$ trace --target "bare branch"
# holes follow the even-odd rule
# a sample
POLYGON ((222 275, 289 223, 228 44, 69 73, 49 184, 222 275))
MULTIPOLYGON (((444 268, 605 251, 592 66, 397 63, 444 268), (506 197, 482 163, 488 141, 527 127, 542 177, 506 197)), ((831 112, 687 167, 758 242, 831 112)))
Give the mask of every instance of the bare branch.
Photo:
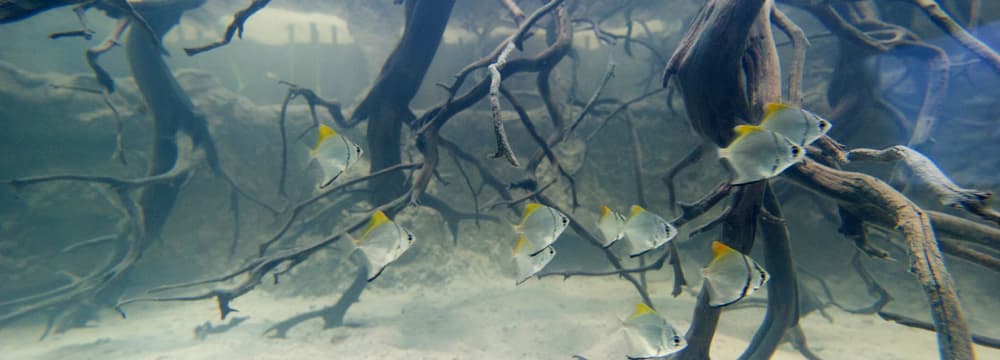
POLYGON ((514 0, 499 0, 502 5, 507 8, 511 15, 514 21, 516 26, 520 26, 525 18, 525 14, 520 8, 514 0))
MULTIPOLYGON (((879 311, 878 314, 883 320, 894 322, 901 325, 932 331, 936 331, 935 324, 915 319, 904 315, 885 311, 879 311)), ((972 334, 972 341, 977 344, 997 349, 1000 349, 1000 338, 994 338, 976 334, 972 334)))
POLYGON ((285 266, 281 271, 286 272, 304 261, 315 252, 338 241, 347 233, 358 230, 367 223, 372 213, 379 210, 393 213, 401 209, 411 195, 406 193, 390 202, 379 206, 370 213, 360 216, 356 216, 345 224, 341 229, 325 239, 309 246, 285 250, 269 255, 256 258, 240 268, 225 275, 215 278, 200 281, 163 286, 149 290, 150 293, 220 282, 235 278, 242 275, 246 275, 245 279, 234 286, 229 288, 216 288, 192 295, 182 296, 165 296, 159 297, 151 296, 139 297, 121 300, 115 306, 124 319, 125 315, 124 306, 136 302, 160 302, 193 301, 216 298, 222 319, 232 312, 237 310, 230 306, 232 300, 244 295, 258 286, 267 274, 278 271, 281 264, 285 266))
POLYGON ((794 53, 788 76, 788 102, 795 106, 801 106, 802 102, 802 84, 806 53, 806 48, 810 46, 808 39, 802 29, 777 7, 773 7, 771 17, 772 21, 788 36, 791 41, 794 53))
POLYGON ((505 157, 510 164, 515 167, 519 167, 518 161, 509 144, 501 115, 500 100, 500 85, 502 80, 500 70, 506 64, 509 54, 514 50, 515 46, 513 42, 509 42, 497 58, 496 62, 488 66, 491 82, 490 80, 489 97, 491 106, 494 132, 496 139, 497 148, 496 152, 490 155, 491 158, 505 157))
POLYGON ((943 31, 949 35, 973 53, 982 59, 1000 74, 1000 55, 988 45, 970 33, 944 10, 937 0, 907 0, 911 3, 921 8, 928 17, 943 31))
POLYGON ((233 19, 227 27, 224 33, 223 39, 216 42, 197 47, 189 48, 184 48, 187 55, 191 56, 220 47, 228 44, 232 39, 234 35, 242 38, 244 27, 244 23, 254 14, 267 6, 270 0, 252 0, 251 4, 247 7, 238 11, 234 14, 233 19))
POLYGON ((902 161, 912 172, 917 179, 931 190, 938 198, 939 202, 943 205, 963 208, 972 213, 979 216, 985 220, 991 221, 1000 225, 1000 214, 988 206, 987 202, 991 197, 992 193, 971 189, 961 188, 953 182, 938 168, 936 164, 921 153, 909 147, 899 145, 882 150, 862 149, 854 149, 849 152, 848 158, 853 161, 902 161))
MULTIPOLYGON (((390 173, 397 171, 416 168, 422 165, 421 163, 413 163, 409 164, 399 164, 385 168, 367 175, 352 179, 326 189, 308 199, 302 201, 298 203, 290 209, 291 214, 279 230, 269 239, 263 242, 259 247, 259 256, 264 256, 269 247, 279 240, 291 227, 291 226, 297 218, 306 208, 329 195, 356 184, 390 173)), ((287 208, 283 213, 288 212, 287 208)))

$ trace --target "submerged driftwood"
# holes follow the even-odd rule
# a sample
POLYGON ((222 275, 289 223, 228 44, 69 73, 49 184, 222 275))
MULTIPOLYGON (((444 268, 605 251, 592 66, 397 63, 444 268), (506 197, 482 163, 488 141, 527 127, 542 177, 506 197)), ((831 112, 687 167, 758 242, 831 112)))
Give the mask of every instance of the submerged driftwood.
MULTIPOLYGON (((497 220, 479 212, 504 207, 516 214, 528 200, 558 208, 568 215, 571 230, 596 248, 601 243, 573 211, 578 205, 574 174, 561 165, 558 151, 583 121, 599 113, 624 118, 630 134, 632 170, 638 203, 646 204, 642 146, 628 106, 671 90, 649 90, 631 100, 608 99, 604 89, 614 75, 614 62, 589 100, 561 102, 552 81, 553 69, 564 59, 579 56, 573 48, 574 24, 584 24, 603 42, 623 40, 626 54, 633 57, 633 44, 650 50, 652 67, 663 64, 655 45, 633 36, 634 18, 643 3, 597 4, 558 0, 546 1, 527 16, 515 1, 500 1, 517 29, 491 52, 462 68, 445 91, 446 99, 417 116, 409 107, 432 62, 456 1, 404 0, 405 31, 373 85, 346 120, 339 102, 323 99, 316 92, 291 83, 279 119, 283 147, 288 147, 284 124, 289 100, 302 95, 317 126, 316 105, 326 108, 338 126, 350 127, 367 120, 369 174, 343 181, 275 212, 284 216, 273 235, 258 245, 259 252, 235 269, 209 279, 153 288, 141 297, 118 299, 125 289, 120 281, 162 232, 187 177, 202 163, 229 186, 237 228, 239 196, 271 208, 243 191, 224 171, 207 125, 166 66, 159 41, 186 9, 201 5, 203 0, 173 2, 45 1, 30 5, 0 0, 0 23, 14 21, 52 8, 80 3, 92 4, 120 19, 118 29, 86 56, 107 100, 115 84, 96 60, 112 48, 121 33, 127 33, 126 50, 130 67, 153 121, 152 161, 145 178, 125 179, 96 175, 61 175, 9 180, 17 189, 45 181, 67 180, 99 183, 110 189, 126 216, 115 233, 69 247, 78 249, 99 242, 120 242, 112 262, 65 287, 0 304, 15 311, 0 315, 0 324, 34 312, 55 310, 51 321, 79 325, 97 306, 116 301, 119 311, 132 302, 216 300, 223 319, 233 312, 232 301, 255 289, 271 275, 276 279, 365 225, 371 213, 380 209, 394 216, 410 204, 429 207, 444 216, 457 244, 460 220, 497 220), (496 141, 494 157, 502 157, 515 166, 520 165, 500 111, 502 97, 510 104, 535 150, 523 168, 501 167, 441 136, 440 130, 454 117, 488 97, 493 113, 489 134, 475 134, 496 141), (449 154, 473 197, 474 212, 460 212, 428 184, 446 180, 439 173, 443 153, 449 154), (296 239, 319 220, 366 192, 370 201, 339 221, 333 230, 323 227, 324 238, 300 246, 296 239), (510 79, 518 73, 532 73, 535 93, 553 129, 541 128, 510 79), (629 32, 623 36, 603 30, 606 13, 622 12, 629 32), (546 29, 542 51, 522 56, 527 41, 540 26, 546 29), (153 295, 205 285, 213 287, 187 295, 153 295), (411 146, 424 158, 402 163, 402 150, 411 146), (481 207, 478 199, 486 187, 498 197, 481 207), (467 86, 462 86, 474 71, 490 71, 467 86), (559 190, 569 191, 573 203, 556 195, 559 190), (404 139, 403 125, 413 130, 413 138, 404 139)), ((862 57, 900 47, 917 49, 929 79, 918 114, 913 121, 897 116, 909 136, 908 147, 846 150, 831 138, 822 138, 810 152, 812 156, 783 175, 805 190, 834 199, 842 220, 841 232, 868 255, 885 258, 887 254, 866 241, 865 224, 898 229, 910 254, 910 265, 931 307, 934 326, 913 325, 936 330, 942 359, 973 359, 969 332, 942 254, 952 254, 996 272, 1000 261, 979 247, 1000 249, 1000 229, 954 216, 924 210, 886 183, 871 176, 837 168, 849 161, 901 161, 944 202, 999 225, 998 216, 987 204, 990 194, 956 185, 925 156, 948 80, 948 54, 916 37, 910 29, 883 20, 874 1, 787 0, 816 16, 840 41, 841 53, 828 94, 834 108, 829 117, 842 129, 854 128, 849 119, 864 109, 881 106, 896 114, 876 93, 875 78, 864 70, 862 57)), ((788 85, 788 103, 801 104, 807 37, 771 0, 708 0, 666 64, 663 85, 673 82, 683 98, 689 121, 701 139, 698 146, 664 176, 673 202, 673 180, 679 171, 732 140, 734 125, 757 122, 766 103, 782 101, 782 83, 771 22, 790 35, 793 48, 788 85)), ((803 354, 812 358, 802 329, 797 326, 801 311, 823 307, 801 290, 791 252, 795 240, 790 238, 778 195, 769 180, 740 185, 723 181, 697 203, 681 204, 676 226, 686 225, 726 199, 723 214, 690 232, 696 235, 718 225, 723 243, 749 254, 760 232, 765 266, 770 273, 766 315, 740 359, 769 359, 783 339, 790 339, 803 354)), ((668 263, 675 272, 674 295, 679 295, 685 282, 675 244, 669 245, 652 262, 629 269, 607 249, 600 249, 614 270, 550 273, 538 275, 587 276, 619 275, 632 284, 644 303, 654 305, 643 275, 668 263)), ((687 336, 689 346, 677 359, 706 359, 723 309, 709 306, 707 290, 701 289, 687 336)), ((276 323, 267 332, 281 338, 297 324, 319 316, 327 328, 342 325, 345 314, 368 285, 362 268, 335 304, 276 323)), ((910 0, 938 25, 990 66, 996 67, 996 54, 930 0, 910 0)), ((270 2, 255 0, 237 13, 221 41, 189 50, 189 54, 216 49, 238 35, 247 19, 270 2)), ((864 312, 877 312, 891 300, 883 288, 877 301, 864 312)), ((53 34, 53 38, 89 36, 85 22, 82 30, 53 34)), ((278 193, 284 194, 287 153, 283 154, 278 193)), ((858 270, 869 289, 880 287, 868 273, 858 270)), ((849 138, 850 131, 832 134, 849 138)), ((569 93, 577 93, 575 79, 569 93)))

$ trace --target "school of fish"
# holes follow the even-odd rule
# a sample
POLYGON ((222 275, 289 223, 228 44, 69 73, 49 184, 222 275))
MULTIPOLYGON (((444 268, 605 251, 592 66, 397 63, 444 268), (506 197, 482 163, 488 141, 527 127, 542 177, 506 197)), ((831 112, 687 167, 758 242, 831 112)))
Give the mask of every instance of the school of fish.
POLYGON ((765 114, 759 125, 740 125, 733 128, 738 136, 726 147, 718 150, 718 156, 726 161, 734 173, 733 184, 743 184, 775 177, 788 168, 804 159, 806 151, 805 147, 826 134, 832 127, 830 122, 808 111, 779 103, 772 103, 765 106, 765 114))
MULTIPOLYGON (((742 184, 772 178, 804 158, 805 147, 824 135, 832 127, 828 121, 808 111, 782 104, 767 104, 763 118, 759 125, 741 125, 734 128, 737 136, 728 146, 718 150, 719 157, 726 160, 734 174, 732 184, 742 184)), ((570 225, 571 219, 556 208, 537 203, 530 203, 525 206, 520 222, 512 227, 516 239, 512 252, 515 284, 519 285, 536 275, 556 257, 554 243, 570 225)), ((750 257, 719 241, 711 243, 712 259, 702 272, 709 295, 709 306, 724 307, 746 299, 767 283, 768 274, 764 267, 750 257)), ((623 242, 622 251, 632 257, 641 256, 668 243, 678 235, 678 229, 664 218, 638 205, 631 206, 628 217, 602 204, 597 225, 605 249, 623 242)), ((629 359, 661 358, 682 351, 687 345, 687 341, 666 318, 641 301, 630 316, 621 322, 629 359)), ((352 242, 353 250, 362 253, 368 273, 368 282, 377 279, 388 265, 400 257, 416 241, 413 234, 392 220, 383 211, 375 211, 360 237, 352 242)), ((319 187, 324 188, 332 183, 363 155, 362 148, 326 125, 320 125, 318 141, 311 149, 308 161, 317 163, 322 171, 319 187)))

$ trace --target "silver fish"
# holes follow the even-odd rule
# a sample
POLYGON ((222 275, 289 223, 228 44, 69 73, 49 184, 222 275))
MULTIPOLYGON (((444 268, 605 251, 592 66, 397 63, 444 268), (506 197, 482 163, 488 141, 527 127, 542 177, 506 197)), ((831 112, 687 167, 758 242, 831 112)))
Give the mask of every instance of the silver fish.
POLYGON ((709 304, 714 307, 720 307, 735 303, 751 295, 766 283, 768 279, 768 274, 761 265, 748 256, 718 241, 714 241, 712 245, 713 257, 710 263, 703 271, 703 276, 708 285, 710 300, 709 304))
POLYGON ((686 339, 663 317, 645 304, 640 302, 631 316, 623 322, 627 347, 627 358, 632 359, 641 359, 665 357, 683 350, 687 345, 686 339))
POLYGON ((324 188, 333 182, 345 171, 363 155, 363 149, 325 124, 319 125, 319 136, 316 144, 311 151, 311 159, 317 162, 323 173, 323 177, 320 184, 320 188, 324 188))
POLYGON ((559 211, 547 206, 536 203, 529 203, 526 207, 520 224, 515 226, 515 232, 519 235, 518 239, 518 243, 524 242, 522 250, 530 255, 535 255, 556 241, 556 240, 569 225, 569 219, 559 211))
POLYGON ((516 269, 516 285, 519 285, 537 273, 547 265, 556 256, 556 251, 552 246, 548 246, 536 255, 530 255, 525 252, 518 253, 518 247, 515 248, 514 258, 516 269))
POLYGON ((601 205, 601 214, 597 225, 603 237, 603 241, 602 246, 609 247, 623 236, 622 232, 626 219, 623 215, 615 211, 604 205, 601 205))
POLYGON ((624 238, 629 247, 629 252, 630 256, 635 257, 665 244, 676 236, 678 232, 676 228, 661 217, 648 211, 637 205, 633 205, 630 212, 630 215, 623 225, 622 232, 619 236, 624 238))
POLYGON ((751 126, 738 126, 735 131, 739 134, 728 147, 719 149, 718 156, 727 160, 736 175, 733 184, 742 184, 770 178, 776 176, 789 167, 802 160, 806 154, 804 148, 794 143, 788 138, 778 133, 751 126))
MULTIPOLYGON (((770 103, 765 106, 765 115, 757 127, 784 135, 790 139, 794 143, 800 146, 808 145, 824 135, 832 128, 832 124, 828 121, 817 115, 803 109, 780 103, 770 103)), ((740 125, 743 126, 753 126, 751 125, 740 125)))
POLYGON ((388 264, 396 260, 409 248, 415 240, 413 234, 391 220, 381 211, 377 211, 372 217, 362 236, 355 241, 358 250, 364 254, 368 272, 368 282, 372 281, 380 275, 388 264))

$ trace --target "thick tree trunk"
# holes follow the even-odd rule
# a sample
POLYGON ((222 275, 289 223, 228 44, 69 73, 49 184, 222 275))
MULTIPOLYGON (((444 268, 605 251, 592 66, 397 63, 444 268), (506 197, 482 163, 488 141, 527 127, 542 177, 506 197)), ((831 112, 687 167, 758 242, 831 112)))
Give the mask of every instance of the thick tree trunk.
MULTIPOLYGON (((777 59, 770 33, 769 17, 772 4, 770 0, 710 0, 703 8, 668 63, 665 71, 664 86, 674 75, 684 100, 689 120, 700 135, 721 147, 726 146, 734 136, 733 127, 741 122, 750 122, 757 118, 765 102, 781 101, 780 76, 776 76, 778 70, 777 59)), ((723 220, 721 241, 744 253, 748 253, 753 246, 767 182, 761 181, 735 187, 730 207, 723 220)), ((688 346, 676 359, 708 359, 711 344, 722 309, 709 307, 707 291, 703 288, 697 302, 691 326, 686 335, 688 346)), ((743 355, 752 358, 767 357, 775 348, 768 343, 750 349, 743 355)), ((769 339, 776 330, 780 335, 786 327, 782 320, 774 328, 769 322, 761 330, 761 336, 769 339)))
MULTIPOLYGON (((406 0, 406 24, 403 36, 384 64, 374 85, 351 117, 357 119, 369 118, 367 130, 368 154, 371 164, 370 171, 374 172, 400 163, 401 153, 400 136, 402 124, 412 122, 414 117, 408 106, 418 90, 438 48, 455 0, 406 0)), ((375 190, 372 194, 372 202, 383 203, 396 198, 407 189, 403 173, 395 173, 372 180, 371 186, 375 190)))

